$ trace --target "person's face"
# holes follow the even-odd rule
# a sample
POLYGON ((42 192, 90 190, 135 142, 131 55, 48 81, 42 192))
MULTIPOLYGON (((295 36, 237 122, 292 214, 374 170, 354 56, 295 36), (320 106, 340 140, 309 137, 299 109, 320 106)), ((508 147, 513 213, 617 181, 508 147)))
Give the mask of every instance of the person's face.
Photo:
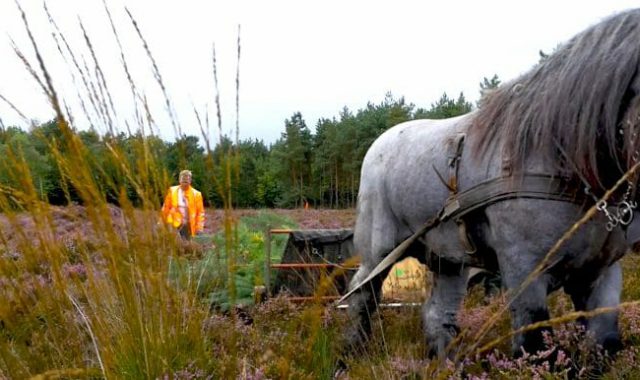
POLYGON ((187 175, 184 175, 180 177, 179 182, 180 185, 183 190, 187 190, 191 184, 191 176, 187 175))

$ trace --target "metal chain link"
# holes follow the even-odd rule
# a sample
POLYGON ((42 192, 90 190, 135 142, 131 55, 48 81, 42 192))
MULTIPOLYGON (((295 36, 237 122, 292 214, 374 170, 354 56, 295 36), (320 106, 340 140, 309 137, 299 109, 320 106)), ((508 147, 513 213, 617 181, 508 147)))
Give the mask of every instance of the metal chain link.
MULTIPOLYGON (((635 174, 628 177, 627 182, 627 187, 625 192, 622 197, 621 201, 615 206, 615 213, 610 211, 606 200, 602 199, 598 199, 588 186, 585 187, 585 193, 589 195, 596 200, 596 206, 597 210, 603 213, 608 220, 606 224, 606 228, 609 232, 619 225, 624 226, 628 226, 633 220, 634 216, 634 212, 637 207, 637 202, 632 199, 632 195, 635 189, 635 174)), ((630 141, 631 146, 636 147, 631 157, 631 167, 638 163, 640 156, 640 152, 637 145, 637 140, 638 134, 636 126, 630 121, 628 121, 629 129, 632 131, 630 141)), ((620 134, 624 136, 624 130, 620 128, 620 134)), ((640 115, 635 119, 640 120, 640 115)))

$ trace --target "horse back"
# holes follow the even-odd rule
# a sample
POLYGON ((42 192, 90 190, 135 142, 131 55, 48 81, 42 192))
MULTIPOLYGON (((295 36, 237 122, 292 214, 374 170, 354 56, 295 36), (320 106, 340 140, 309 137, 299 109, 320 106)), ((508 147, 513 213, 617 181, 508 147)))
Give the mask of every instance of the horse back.
POLYGON ((438 212, 449 195, 449 190, 445 183, 449 174, 448 157, 451 145, 458 134, 468 132, 471 113, 454 118, 439 120, 415 120, 399 124, 383 133, 372 145, 363 160, 359 196, 359 203, 374 202, 381 203, 380 207, 388 207, 390 212, 397 218, 396 223, 412 228, 418 226, 438 212))

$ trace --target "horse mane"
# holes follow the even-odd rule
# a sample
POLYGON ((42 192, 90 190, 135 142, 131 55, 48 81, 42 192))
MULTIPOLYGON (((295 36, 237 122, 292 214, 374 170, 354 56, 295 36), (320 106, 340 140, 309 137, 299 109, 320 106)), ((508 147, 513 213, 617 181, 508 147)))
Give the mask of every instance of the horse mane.
POLYGON ((611 170, 616 171, 616 179, 626 170, 631 156, 639 146, 626 135, 636 137, 640 132, 633 132, 639 127, 640 101, 640 88, 631 88, 640 70, 640 8, 613 15, 578 34, 525 74, 501 86, 485 96, 472 122, 471 133, 476 133, 478 137, 473 147, 475 155, 482 156, 502 147, 503 158, 508 160, 514 173, 521 169, 530 153, 541 153, 559 165, 558 170, 587 178, 591 186, 600 188, 611 183, 611 170))

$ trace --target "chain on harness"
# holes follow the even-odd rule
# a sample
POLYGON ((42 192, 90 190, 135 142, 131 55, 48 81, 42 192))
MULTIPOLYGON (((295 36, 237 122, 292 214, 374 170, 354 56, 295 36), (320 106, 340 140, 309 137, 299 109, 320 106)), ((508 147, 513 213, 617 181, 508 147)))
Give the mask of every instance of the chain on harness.
MULTIPOLYGON (((585 187, 585 192, 593 197, 597 201, 596 206, 597 210, 603 213, 609 221, 606 224, 606 228, 609 232, 619 225, 623 226, 627 226, 632 222, 634 215, 634 211, 637 206, 636 202, 628 199, 627 195, 630 191, 626 192, 623 198, 616 206, 613 212, 609 211, 607 201, 603 199, 598 200, 590 191, 588 187, 585 187)), ((632 188, 628 186, 628 191, 632 188)))
MULTIPOLYGON (((598 199, 587 184, 584 190, 587 195, 592 197, 596 203, 597 210, 603 213, 608 220, 606 224, 606 228, 609 232, 619 225, 627 227, 633 220, 634 216, 634 212, 637 207, 637 202, 632 199, 632 194, 635 188, 635 173, 628 177, 626 190, 620 202, 614 207, 613 212, 609 210, 609 206, 606 199, 598 199)), ((629 120, 629 127, 632 131, 630 140, 632 145, 636 145, 638 135, 637 130, 629 120)), ((637 145, 631 157, 631 167, 638 163, 640 155, 637 145)), ((620 128, 619 133, 624 136, 624 130, 620 128)))

